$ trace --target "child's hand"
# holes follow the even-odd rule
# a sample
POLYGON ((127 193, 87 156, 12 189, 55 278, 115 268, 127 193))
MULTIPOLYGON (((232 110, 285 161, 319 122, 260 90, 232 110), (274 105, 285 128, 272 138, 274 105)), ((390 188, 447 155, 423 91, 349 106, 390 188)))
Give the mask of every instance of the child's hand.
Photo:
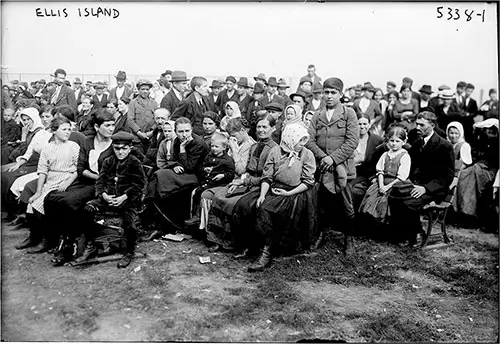
POLYGON ((178 174, 182 174, 184 172, 184 168, 181 166, 177 166, 173 168, 174 172, 178 174))
POLYGON ((124 195, 116 197, 112 200, 111 199, 110 205, 116 207, 120 207, 126 200, 128 198, 126 194, 124 194, 124 195))
POLYGON ((389 188, 388 187, 384 185, 384 186, 379 187, 379 192, 383 195, 385 195, 387 192, 389 188))
POLYGON ((211 179, 214 181, 218 181, 223 179, 224 178, 224 174, 219 174, 217 175, 211 179))
POLYGON ((29 198, 28 203, 31 204, 41 196, 41 193, 38 192, 36 193, 32 196, 29 198))
POLYGON ((259 208, 262 203, 264 202, 265 198, 265 196, 259 196, 259 198, 258 198, 256 203, 256 207, 259 208))

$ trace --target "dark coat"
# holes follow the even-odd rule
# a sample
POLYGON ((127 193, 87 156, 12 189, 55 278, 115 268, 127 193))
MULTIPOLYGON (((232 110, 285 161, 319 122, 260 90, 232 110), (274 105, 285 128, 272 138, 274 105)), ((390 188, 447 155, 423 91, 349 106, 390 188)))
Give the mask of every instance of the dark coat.
POLYGON ((270 103, 278 103, 282 104, 284 107, 285 101, 281 96, 280 96, 276 93, 273 95, 272 100, 271 102, 269 101, 268 94, 266 91, 261 99, 259 99, 259 103, 264 107, 270 103))
POLYGON ((166 108, 172 115, 182 100, 179 100, 173 90, 172 88, 162 99, 160 105, 161 108, 166 108))
POLYGON ((163 133, 163 129, 157 128, 153 130, 153 133, 149 141, 149 145, 146 152, 146 157, 145 164, 156 168, 156 163, 157 155, 160 143, 165 137, 163 133))
POLYGON ((209 108, 208 103, 206 97, 202 97, 203 106, 201 106, 196 99, 194 91, 186 99, 182 101, 172 115, 170 119, 174 121, 180 117, 184 117, 189 118, 192 124, 193 132, 198 135, 203 135, 204 131, 202 123, 203 123, 203 114, 210 109, 209 108))
POLYGON ((376 165, 383 151, 377 152, 375 148, 384 142, 383 138, 375 134, 368 132, 369 137, 368 137, 366 150, 365 155, 365 160, 361 164, 356 167, 356 173, 357 177, 361 177, 370 178, 374 176, 376 172, 376 165))
POLYGON ((116 133, 120 131, 123 131, 128 132, 134 134, 134 133, 130 125, 130 122, 131 120, 126 113, 117 118, 115 122, 115 126, 114 133, 116 133))
POLYGON ((476 100, 469 98, 469 102, 466 106, 464 100, 464 105, 463 109, 466 114, 467 112, 470 116, 474 116, 478 113, 479 109, 476 100))
MULTIPOLYGON (((95 184, 95 180, 87 178, 82 175, 85 170, 90 170, 89 159, 90 151, 94 149, 94 136, 90 136, 86 138, 80 146, 79 158, 77 165, 77 172, 79 180, 85 184, 95 184)), ((111 156, 115 155, 114 154, 111 144, 107 149, 100 154, 98 160, 98 170, 100 171, 103 165, 104 160, 111 156)))
POLYGON ((106 108, 108 101, 108 97, 105 93, 104 95, 103 93, 102 98, 100 102, 96 94, 92 98, 94 102, 94 109, 106 108))
POLYGON ((173 145, 172 160, 166 168, 172 169, 177 166, 181 166, 185 169, 184 173, 189 174, 198 174, 205 158, 208 152, 208 147, 202 137, 195 134, 192 134, 193 140, 186 144, 186 153, 182 154, 180 152, 180 142, 179 138, 175 138, 173 145))
POLYGON ((229 97, 228 94, 227 90, 224 90, 220 92, 216 103, 219 108, 219 112, 222 116, 226 115, 224 110, 227 102, 229 101, 233 101, 237 103, 239 103, 239 96, 237 90, 234 90, 233 96, 229 97))
MULTIPOLYGON (((210 92, 207 98, 207 99, 209 106, 209 110, 214 112, 218 114, 220 110, 218 105, 214 99, 214 96, 212 92, 210 92)), ((220 96, 219 94, 218 98, 220 96)))
POLYGON ((7 143, 8 142, 14 142, 21 139, 21 129, 22 131, 21 125, 17 124, 14 119, 9 120, 11 121, 5 122, 3 118, 1 120, 2 125, 1 126, 1 141, 2 145, 7 143))
POLYGON ((319 108, 318 109, 314 109, 313 107, 312 100, 305 106, 304 113, 308 111, 322 111, 320 110, 326 109, 326 103, 324 99, 321 99, 319 108))
POLYGON ((353 154, 359 142, 359 129, 357 117, 353 109, 347 107, 339 104, 335 109, 332 117, 329 122, 326 116, 326 109, 313 115, 308 131, 310 138, 305 147, 312 151, 318 163, 322 159, 328 155, 332 157, 335 165, 345 164, 348 179, 353 179, 356 173, 353 158, 353 154))
POLYGON ((128 207, 139 207, 142 201, 143 194, 146 186, 146 177, 141 162, 132 152, 125 159, 121 161, 114 155, 111 156, 104 160, 99 176, 96 182, 96 197, 100 198, 104 192, 110 195, 120 196, 124 194, 128 197, 124 205, 128 207))
POLYGON ((461 112, 458 106, 455 102, 452 102, 449 108, 447 113, 444 112, 444 104, 440 106, 439 105, 435 112, 437 119, 437 124, 439 128, 445 131, 447 127, 448 124, 453 121, 457 121, 461 122, 461 112))
POLYGON ((80 105, 81 103, 81 97, 85 92, 83 88, 81 87, 76 91, 74 91, 76 101, 77 105, 80 105))
MULTIPOLYGON (((53 105, 56 107, 64 105, 68 105, 74 108, 75 112, 77 109, 77 104, 74 91, 66 85, 62 85, 62 87, 58 96, 53 105)), ((52 95, 49 96, 52 97, 52 95)))
POLYGON ((433 197, 436 201, 440 201, 444 200, 448 193, 449 186, 454 178, 455 170, 455 161, 453 147, 451 143, 441 137, 435 132, 423 148, 424 140, 417 140, 414 145, 410 148, 409 152, 411 159, 411 163, 410 180, 417 185, 424 186, 427 194, 433 197))
POLYGON ((200 174, 203 178, 202 179, 201 184, 206 187, 213 187, 221 185, 226 185, 234 179, 235 175, 235 166, 233 158, 226 153, 219 157, 209 153, 206 157, 204 161, 201 169, 200 174), (219 174, 224 174, 224 178, 217 181, 213 181, 213 178, 219 174), (212 168, 208 171, 205 171, 205 168, 212 168))
POLYGON ((358 116, 362 114, 365 114, 369 116, 371 120, 372 120, 377 117, 382 115, 379 104, 375 101, 371 99, 365 113, 362 111, 359 105, 362 98, 358 98, 360 99, 355 100, 352 107, 358 116))
MULTIPOLYGON (((120 99, 131 99, 133 94, 133 90, 129 87, 130 86, 124 85, 124 91, 120 99)), ((109 100, 112 101, 118 101, 116 93, 116 88, 118 87, 113 87, 115 88, 112 88, 109 94, 109 100)))
POLYGON ((254 100, 254 98, 247 95, 246 95, 244 99, 242 100, 241 101, 238 97, 238 103, 240 111, 242 116, 246 119, 248 118, 248 112, 250 105, 254 100))

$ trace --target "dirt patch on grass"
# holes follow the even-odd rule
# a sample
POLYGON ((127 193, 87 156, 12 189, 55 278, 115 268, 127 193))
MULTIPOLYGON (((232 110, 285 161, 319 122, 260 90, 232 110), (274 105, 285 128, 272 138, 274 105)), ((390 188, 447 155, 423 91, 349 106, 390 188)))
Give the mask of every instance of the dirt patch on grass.
POLYGON ((113 262, 78 268, 67 267, 51 268, 49 255, 28 255, 13 246, 24 238, 26 231, 13 231, 4 225, 2 232, 2 340, 13 341, 293 341, 316 338, 337 341, 456 341, 496 341, 498 336, 498 239, 493 235, 471 230, 450 229, 456 244, 439 250, 413 251, 365 238, 355 238, 353 251, 346 257, 340 254, 341 237, 329 233, 326 244, 316 255, 277 259, 266 272, 252 274, 245 272, 250 261, 239 261, 224 253, 209 253, 205 246, 197 241, 140 243, 138 250, 149 253, 146 258, 136 259, 128 269, 118 270, 113 262), (210 256, 213 264, 199 264, 198 256, 210 256))

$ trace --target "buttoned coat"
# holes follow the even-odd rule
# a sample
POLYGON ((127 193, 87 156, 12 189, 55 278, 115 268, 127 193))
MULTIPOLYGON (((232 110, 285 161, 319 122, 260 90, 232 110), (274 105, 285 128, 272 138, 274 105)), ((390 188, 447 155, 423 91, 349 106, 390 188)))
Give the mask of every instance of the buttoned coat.
POLYGON ((356 175, 356 170, 354 165, 353 154, 359 143, 359 129, 357 117, 354 110, 343 105, 339 104, 335 109, 330 122, 327 118, 325 109, 313 115, 308 131, 310 138, 305 147, 313 152, 319 167, 319 162, 328 155, 333 159, 335 165, 345 164, 348 179, 353 179, 356 175))
POLYGON ((174 92, 173 88, 171 88, 171 90, 165 95, 161 101, 160 106, 162 108, 166 108, 171 113, 169 114, 173 114, 182 100, 183 99, 179 100, 174 92))
MULTIPOLYGON (((123 100, 123 99, 127 99, 131 100, 131 96, 133 95, 133 91, 132 88, 126 85, 124 85, 124 91, 120 99, 123 100)), ((116 91, 117 87, 115 87, 111 89, 109 96, 109 100, 118 102, 118 97, 117 99, 116 91)))

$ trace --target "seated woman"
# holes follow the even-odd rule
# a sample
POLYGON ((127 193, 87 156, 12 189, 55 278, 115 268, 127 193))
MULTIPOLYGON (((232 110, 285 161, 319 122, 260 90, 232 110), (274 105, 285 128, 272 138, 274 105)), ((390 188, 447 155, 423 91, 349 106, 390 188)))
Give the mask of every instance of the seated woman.
POLYGON ((94 105, 94 100, 88 97, 84 99, 81 104, 82 109, 76 116, 76 123, 77 131, 82 132, 85 136, 89 135, 92 136, 96 134, 93 132, 93 128, 91 123, 92 121, 92 113, 95 112, 94 105))
POLYGON ((389 103, 386 99, 384 99, 383 91, 379 88, 375 88, 375 93, 373 98, 377 103, 380 109, 381 115, 377 122, 372 124, 372 128, 371 132, 379 136, 383 136, 384 134, 384 129, 386 126, 386 111, 388 107, 389 103))
POLYGON ((377 177, 372 180, 372 183, 366 192, 359 209, 360 213, 370 216, 381 223, 385 223, 389 212, 388 202, 390 190, 395 184, 406 181, 409 176, 411 164, 410 154, 402 147, 406 142, 407 135, 405 129, 397 126, 390 128, 387 134, 387 143, 389 151, 383 153, 376 165, 377 177))
POLYGON ((156 164, 156 160, 160 143, 161 143, 164 138, 163 129, 163 124, 167 121, 170 116, 170 111, 164 108, 159 108, 154 111, 154 119, 155 123, 150 131, 146 134, 149 138, 149 142, 147 147, 145 164, 152 167, 155 169, 157 168, 156 164))
MULTIPOLYGON (((229 141, 229 150, 228 155, 234 160, 236 179, 237 179, 245 172, 249 158, 250 147, 255 144, 255 140, 249 136, 250 124, 242 117, 230 119, 226 128, 227 132, 230 136, 229 141)), ((215 195, 223 190, 224 196, 227 192, 227 186, 219 186, 205 190, 201 195, 201 199, 200 203, 201 211, 199 219, 194 219, 193 224, 197 224, 199 221, 199 229, 203 231, 207 228, 209 212, 211 207, 212 199, 215 195)))
POLYGON ((161 142, 159 146, 158 153, 156 159, 156 164, 159 169, 163 169, 166 168, 173 157, 173 142, 176 137, 175 130, 175 121, 167 120, 162 126, 163 134, 164 138, 161 142))
POLYGON ((405 124, 407 132, 416 127, 415 121, 416 117, 419 112, 419 104, 417 100, 412 97, 412 90, 410 84, 402 84, 400 91, 401 95, 400 99, 396 100, 393 110, 393 117, 395 121, 401 122, 405 124))
POLYGON ((353 205, 356 212, 358 210, 362 200, 370 184, 370 179, 375 175, 376 171, 375 165, 382 152, 381 150, 376 155, 376 147, 383 143, 383 138, 375 134, 368 131, 370 123, 368 115, 358 115, 359 135, 359 142, 354 154, 354 162, 356 169, 356 178, 350 181, 352 188, 353 205))
POLYGON ((7 212, 14 215, 14 210, 11 206, 15 205, 9 191, 15 180, 21 176, 36 172, 39 158, 41 150, 47 145, 52 135, 50 130, 44 130, 38 111, 34 108, 27 108, 22 110, 20 114, 23 125, 27 131, 26 142, 28 145, 24 153, 16 158, 14 163, 7 164, 2 166, 1 183, 1 194, 4 206, 10 207, 7 212))
POLYGON ((473 146, 474 164, 462 170, 459 174, 455 197, 453 201, 454 211, 474 217, 475 222, 483 226, 488 225, 489 220, 486 212, 491 206, 492 185, 499 166, 498 126, 499 128, 498 119, 491 118, 484 121, 474 124, 475 131, 479 137, 473 146))
POLYGON ((85 207, 86 219, 85 235, 87 240, 87 246, 82 256, 76 260, 84 262, 97 254, 97 249, 93 242, 97 234, 97 227, 93 221, 95 213, 105 210, 109 210, 119 213, 123 221, 122 225, 126 242, 125 254, 117 264, 117 268, 125 268, 130 264, 134 256, 137 235, 135 224, 138 212, 142 205, 142 198, 146 183, 146 179, 141 160, 132 154, 134 135, 126 132, 119 132, 111 137, 114 154, 104 160, 103 165, 96 182, 95 191, 96 198, 88 202, 85 207))
MULTIPOLYGON (((80 147, 77 169, 78 178, 64 192, 53 192, 47 195, 45 199, 45 213, 47 222, 51 225, 55 232, 62 234, 69 241, 82 234, 85 229, 83 209, 86 203, 95 197, 95 183, 98 178, 100 170, 105 159, 113 155, 113 151, 111 145, 111 138, 114 128, 114 119, 112 115, 104 109, 100 109, 93 114, 93 124, 95 129, 96 135, 87 137, 84 142, 80 147)), ((67 254, 69 252, 58 252, 53 261, 55 266, 59 266, 70 260, 71 256, 67 254)))
POLYGON ((448 124, 446 132, 448 140, 452 143, 454 151, 455 159, 455 177, 452 186, 455 186, 458 181, 458 176, 459 172, 472 164, 472 160, 471 149, 470 145, 465 141, 464 136, 464 132, 462 124, 458 122, 452 122, 448 124))
POLYGON ((71 125, 69 120, 63 116, 52 120, 51 129, 55 138, 41 152, 37 170, 39 176, 35 193, 28 200, 27 213, 31 219, 29 228, 30 232, 29 237, 20 245, 15 249, 22 249, 36 245, 41 240, 40 247, 36 248, 28 253, 37 253, 44 252, 55 246, 57 237, 50 227, 46 226, 44 215, 45 213, 44 204, 45 196, 53 191, 65 191, 75 180, 77 176, 77 164, 79 152, 79 144, 69 140, 71 133, 71 125))
POLYGON ((388 103, 385 112, 385 125, 382 127, 385 131, 392 123, 396 122, 396 120, 394 116, 394 109, 396 104, 396 100, 397 102, 399 98, 399 93, 396 91, 390 91, 387 95, 388 103))
POLYGON ((217 246, 213 249, 220 247, 226 250, 240 249, 244 251, 240 257, 246 256, 248 252, 247 248, 251 246, 252 240, 252 229, 255 222, 255 212, 248 211, 248 215, 240 218, 233 216, 234 210, 240 202, 244 203, 244 208, 249 209, 251 203, 254 207, 260 193, 260 182, 264 166, 271 149, 278 145, 270 138, 275 129, 276 121, 270 114, 261 114, 257 120, 256 134, 258 138, 258 142, 250 147, 249 158, 246 168, 246 172, 236 179, 227 187, 215 193, 212 199, 212 204, 209 215, 207 231, 207 241, 217 246))
POLYGON ((122 131, 133 133, 133 132, 130 126, 131 120, 127 115, 128 111, 128 105, 130 102, 130 98, 126 98, 122 99, 119 99, 117 104, 117 110, 114 115, 115 121, 115 126, 114 133, 122 131))
MULTIPOLYGON (((167 161, 165 165, 154 173, 152 181, 148 185, 146 196, 146 200, 154 207, 158 210, 167 215, 163 216, 171 226, 177 227, 187 219, 189 215, 189 209, 190 193, 199 183, 199 172, 204 159, 208 151, 208 147, 202 138, 192 132, 192 128, 191 121, 185 117, 179 117, 175 123, 175 131, 177 136, 174 140, 173 145, 172 159, 167 161)), ((162 234, 157 232, 148 238, 152 239, 162 234)))
POLYGON ((203 119, 202 123, 204 132, 203 139, 207 145, 208 146, 210 145, 211 139, 211 138, 214 133, 219 131, 218 127, 217 129, 219 123, 218 119, 218 115, 214 112, 210 111, 208 111, 203 114, 203 119))
POLYGON ((313 187, 315 183, 314 176, 316 165, 313 153, 304 146, 310 138, 307 129, 300 123, 285 125, 280 146, 272 147, 264 167, 258 199, 255 204, 255 210, 252 203, 245 203, 251 207, 245 210, 243 200, 239 201, 243 205, 235 209, 235 217, 239 216, 241 210, 246 215, 249 211, 256 211, 256 222, 255 229, 263 241, 261 254, 255 262, 248 268, 248 272, 261 271, 271 263, 272 251, 293 252, 308 250, 317 237, 317 196, 313 187))
POLYGON ((226 127, 229 120, 235 118, 241 117, 241 113, 239 107, 237 103, 233 101, 228 101, 225 107, 225 111, 226 115, 222 118, 220 123, 220 127, 222 131, 226 131, 226 127))

